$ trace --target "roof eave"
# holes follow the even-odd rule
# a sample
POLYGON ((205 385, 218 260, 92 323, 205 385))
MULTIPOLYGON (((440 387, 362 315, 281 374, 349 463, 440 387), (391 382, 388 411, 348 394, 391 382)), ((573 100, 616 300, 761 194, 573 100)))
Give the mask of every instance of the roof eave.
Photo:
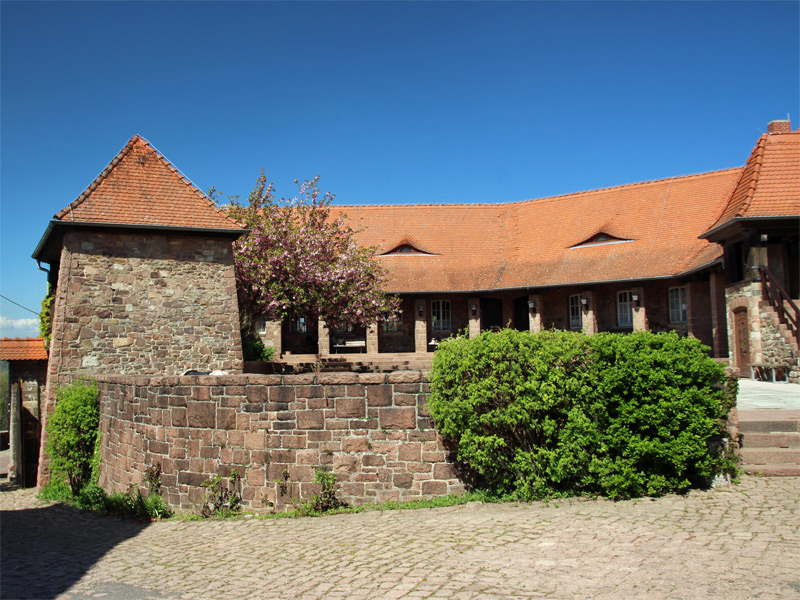
POLYGON ((774 216, 735 217, 713 228, 698 236, 699 239, 705 239, 714 242, 719 242, 736 233, 745 227, 749 225, 757 226, 761 223, 766 223, 783 221, 795 219, 800 219, 800 215, 780 215, 774 216))
POLYGON ((91 222, 73 222, 54 219, 49 222, 47 228, 32 255, 35 260, 47 262, 41 255, 54 231, 58 228, 73 227, 103 229, 101 228, 135 230, 152 230, 160 232, 168 231, 180 233, 212 234, 218 236, 228 236, 235 239, 250 232, 250 229, 207 228, 179 226, 169 226, 117 223, 91 222))
POLYGON ((608 280, 601 280, 553 284, 517 286, 502 288, 468 289, 462 290, 436 290, 408 291, 386 290, 387 294, 456 294, 477 293, 498 292, 520 290, 528 290, 549 289, 567 287, 588 286, 634 282, 646 282, 667 280, 690 276, 712 267, 721 262, 721 257, 685 272, 667 275, 638 278, 627 278, 608 280))

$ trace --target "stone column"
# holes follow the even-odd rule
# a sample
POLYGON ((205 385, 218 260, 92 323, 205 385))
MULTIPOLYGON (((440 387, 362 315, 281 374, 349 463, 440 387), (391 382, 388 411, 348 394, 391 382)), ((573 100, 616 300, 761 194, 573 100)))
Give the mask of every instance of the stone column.
POLYGON ((710 294, 713 356, 717 358, 727 357, 728 353, 728 346, 727 342, 728 336, 725 299, 725 276, 721 273, 712 273, 710 276, 710 294))
POLYGON ((367 327, 366 332, 366 354, 378 354, 379 351, 378 346, 378 326, 379 326, 377 322, 373 322, 367 327))
POLYGON ((468 298, 467 303, 469 322, 469 335, 470 339, 474 339, 480 335, 480 318, 481 320, 480 301, 478 298, 468 298), (473 314, 473 306, 476 308, 473 314))
POLYGON ((324 357, 330 356, 330 330, 323 319, 318 319, 318 353, 320 357, 326 356, 324 357))
POLYGON ((423 352, 427 352, 427 331, 426 308, 427 302, 423 299, 414 299, 414 309, 415 326, 414 330, 415 346, 415 352, 421 353, 423 352))
POLYGON ((597 314, 599 311, 598 300, 598 296, 596 292, 586 291, 580 292, 583 327, 581 328, 586 335, 591 335, 599 332, 599 328, 597 314), (587 303, 582 303, 585 298, 587 303))
POLYGON ((9 440, 10 460, 8 467, 8 481, 17 482, 21 481, 23 472, 22 457, 22 443, 21 420, 22 415, 21 406, 21 389, 18 381, 13 381, 10 386, 9 440))
POLYGON ((533 294, 528 296, 529 303, 533 301, 534 305, 532 309, 529 304, 528 310, 529 318, 529 331, 532 333, 536 333, 542 331, 543 327, 543 320, 542 316, 543 312, 543 296, 540 294, 533 294))
POLYGON ((631 296, 638 295, 638 302, 633 300, 633 331, 644 331, 649 329, 649 326, 646 312, 644 292, 642 287, 636 287, 631 289, 631 296))

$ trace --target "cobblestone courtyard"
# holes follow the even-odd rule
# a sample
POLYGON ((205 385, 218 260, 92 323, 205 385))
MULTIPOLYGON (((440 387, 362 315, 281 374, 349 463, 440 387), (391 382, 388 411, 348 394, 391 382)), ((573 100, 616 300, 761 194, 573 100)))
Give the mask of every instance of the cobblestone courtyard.
POLYGON ((622 502, 574 500, 556 503, 470 505, 449 508, 378 512, 293 520, 137 523, 93 516, 63 506, 40 504, 29 490, 0 493, 2 537, 1 589, 3 598, 210 599, 260 598, 271 599, 340 598, 510 598, 787 599, 800 597, 800 478, 744 478, 741 484, 680 496, 622 502))

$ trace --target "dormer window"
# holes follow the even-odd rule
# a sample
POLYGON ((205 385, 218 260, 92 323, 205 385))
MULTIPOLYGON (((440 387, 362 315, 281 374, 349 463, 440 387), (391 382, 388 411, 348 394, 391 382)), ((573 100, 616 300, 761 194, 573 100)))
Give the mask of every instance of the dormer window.
POLYGON ((634 240, 617 237, 602 231, 581 242, 570 247, 572 249, 602 245, 630 242, 634 240))
POLYGON ((381 254, 381 256, 396 255, 421 255, 426 256, 433 255, 432 253, 425 251, 409 243, 402 243, 390 250, 381 254))

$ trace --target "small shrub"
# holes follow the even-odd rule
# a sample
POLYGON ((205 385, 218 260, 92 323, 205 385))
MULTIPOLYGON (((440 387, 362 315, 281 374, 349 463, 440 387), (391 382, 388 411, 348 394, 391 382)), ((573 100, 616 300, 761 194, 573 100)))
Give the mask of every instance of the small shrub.
POLYGON ((82 380, 56 390, 56 406, 48 421, 47 428, 48 437, 47 449, 51 459, 51 468, 54 473, 64 473, 74 496, 92 480, 93 463, 99 436, 99 416, 98 391, 94 383, 89 384, 82 380))
POLYGON ((336 491, 337 479, 334 473, 320 469, 315 469, 315 477, 314 482, 320 485, 321 489, 318 495, 313 496, 309 503, 311 511, 322 513, 341 508, 348 507, 347 503, 336 497, 336 491))
POLYGON ((547 331, 535 334, 504 329, 469 340, 461 337, 444 341, 435 354, 431 376, 430 410, 443 437, 456 441, 459 459, 476 473, 476 482, 496 495, 512 494, 521 499, 580 494, 599 494, 615 498, 662 494, 706 483, 714 474, 732 470, 732 459, 709 449, 722 433, 719 420, 727 415, 724 368, 706 355, 699 341, 672 333, 599 334, 592 336, 563 331, 547 331))
POLYGON ((213 517, 229 517, 240 513, 242 498, 240 488, 241 477, 234 468, 229 478, 218 474, 202 483, 201 486, 206 488, 206 499, 200 510, 201 515, 206 518, 213 517))

